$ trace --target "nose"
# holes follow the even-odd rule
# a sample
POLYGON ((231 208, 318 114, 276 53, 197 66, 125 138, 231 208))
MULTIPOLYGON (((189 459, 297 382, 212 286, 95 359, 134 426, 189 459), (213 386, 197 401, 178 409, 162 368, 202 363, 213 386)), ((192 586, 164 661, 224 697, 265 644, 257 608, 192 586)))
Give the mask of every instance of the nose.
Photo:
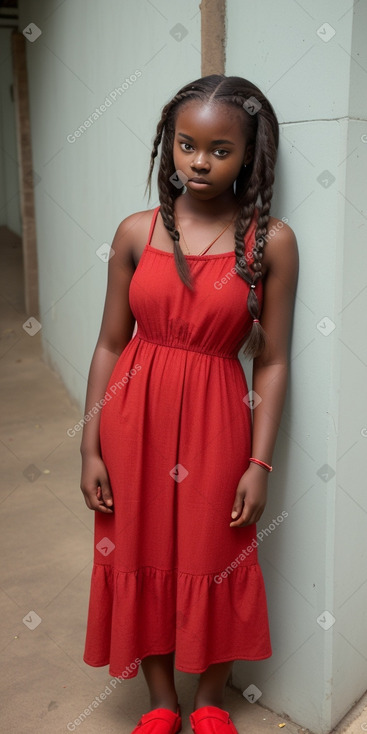
POLYGON ((196 154, 190 164, 192 169, 199 170, 208 170, 210 169, 210 165, 204 153, 204 152, 197 151, 196 154))

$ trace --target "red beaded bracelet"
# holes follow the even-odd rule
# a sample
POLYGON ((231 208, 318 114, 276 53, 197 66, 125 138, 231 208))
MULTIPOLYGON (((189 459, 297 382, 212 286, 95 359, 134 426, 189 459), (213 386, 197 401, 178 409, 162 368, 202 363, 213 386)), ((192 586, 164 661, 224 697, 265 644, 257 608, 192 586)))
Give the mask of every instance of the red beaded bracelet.
POLYGON ((273 467, 266 463, 253 457, 252 457, 248 460, 261 466, 269 472, 273 471, 273 467))

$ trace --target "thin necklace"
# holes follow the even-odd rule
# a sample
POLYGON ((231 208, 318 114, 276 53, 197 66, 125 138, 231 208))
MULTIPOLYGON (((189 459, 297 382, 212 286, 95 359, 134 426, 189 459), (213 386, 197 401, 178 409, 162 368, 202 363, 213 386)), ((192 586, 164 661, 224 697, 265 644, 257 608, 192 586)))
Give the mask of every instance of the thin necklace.
MULTIPOLYGON (((212 241, 212 242, 199 253, 198 254, 199 256, 205 253, 222 235, 229 228, 233 222, 235 218, 234 216, 230 221, 221 231, 212 241)), ((182 237, 186 248, 189 255, 193 254, 190 252, 185 239, 181 224, 179 224, 179 228, 181 231, 182 237)))

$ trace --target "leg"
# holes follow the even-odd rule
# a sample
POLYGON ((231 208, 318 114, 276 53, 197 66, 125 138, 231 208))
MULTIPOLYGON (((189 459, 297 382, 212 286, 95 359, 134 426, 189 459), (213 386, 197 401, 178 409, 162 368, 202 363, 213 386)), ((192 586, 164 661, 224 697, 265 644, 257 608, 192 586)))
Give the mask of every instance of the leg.
POLYGON ((201 674, 199 683, 194 702, 194 710, 203 706, 216 706, 220 708, 223 706, 225 687, 229 677, 233 663, 233 661, 210 665, 205 672, 201 674))
POLYGON ((178 700, 174 680, 174 653, 170 653, 166 655, 158 655, 148 656, 142 660, 141 666, 149 689, 151 708, 166 708, 171 710, 176 714, 178 700))

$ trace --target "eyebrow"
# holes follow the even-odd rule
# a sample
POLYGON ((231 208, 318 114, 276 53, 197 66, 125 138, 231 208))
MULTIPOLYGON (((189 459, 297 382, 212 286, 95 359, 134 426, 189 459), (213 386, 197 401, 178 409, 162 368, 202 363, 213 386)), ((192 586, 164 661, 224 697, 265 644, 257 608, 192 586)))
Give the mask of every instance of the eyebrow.
MULTIPOLYGON (((211 143, 216 145, 220 144, 224 144, 235 145, 232 141, 224 139, 218 139, 216 140, 212 140, 211 143)), ((176 133, 190 141, 191 141, 195 140, 192 137, 181 132, 176 133)))

